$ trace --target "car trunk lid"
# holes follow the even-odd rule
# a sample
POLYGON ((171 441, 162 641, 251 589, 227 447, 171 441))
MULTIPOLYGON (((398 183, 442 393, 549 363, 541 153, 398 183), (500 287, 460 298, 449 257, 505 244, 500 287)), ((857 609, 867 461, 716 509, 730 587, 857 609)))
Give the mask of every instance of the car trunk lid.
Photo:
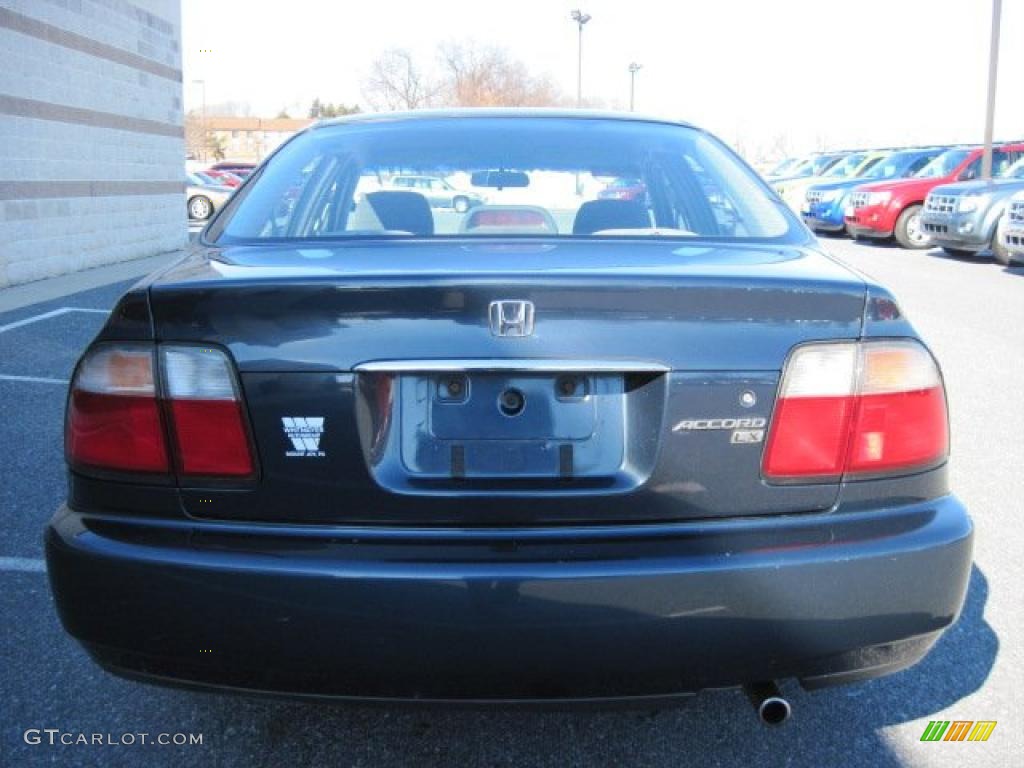
POLYGON ((782 364, 793 345, 810 340, 859 337, 866 289, 861 278, 811 249, 640 242, 608 243, 477 243, 457 241, 350 244, 315 248, 240 248, 197 255, 152 282, 151 298, 158 341, 217 343, 228 349, 238 366, 263 473, 246 492, 198 487, 182 491, 189 513, 209 517, 329 522, 463 525, 672 520, 827 509, 836 500, 837 484, 770 486, 761 480, 760 455, 782 364), (522 306, 533 306, 533 326, 527 334, 501 327, 522 306), (502 407, 510 391, 526 402, 512 414, 502 407), (494 317, 497 302, 511 302, 512 315, 494 317), (464 390, 453 394, 445 389, 456 380, 464 390), (580 390, 562 390, 568 377, 580 390))

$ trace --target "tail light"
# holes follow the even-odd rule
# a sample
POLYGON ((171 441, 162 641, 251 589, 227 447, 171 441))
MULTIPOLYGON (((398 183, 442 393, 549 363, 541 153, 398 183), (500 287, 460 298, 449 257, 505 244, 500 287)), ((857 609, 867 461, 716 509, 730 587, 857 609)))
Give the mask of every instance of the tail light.
POLYGON ((903 473, 939 464, 948 455, 948 421, 943 383, 935 361, 921 344, 908 340, 812 344, 796 348, 785 367, 764 455, 763 474, 770 480, 835 480, 843 476, 849 477, 903 473))
POLYGON ((78 368, 70 393, 66 431, 66 452, 71 465, 131 472, 167 473, 170 469, 154 375, 154 352, 151 346, 125 346, 99 347, 88 354, 78 368))
POLYGON ((253 474, 253 465, 241 402, 231 364, 223 352, 215 348, 162 346, 161 357, 174 437, 173 443, 180 474, 188 476, 218 476, 239 477, 253 474))
POLYGON ((240 478, 253 475, 255 470, 240 393, 231 362, 219 349, 189 346, 160 346, 158 355, 153 345, 100 345, 85 355, 72 382, 66 430, 66 447, 69 463, 76 468, 136 473, 141 472, 169 475, 174 469, 180 477, 240 478))

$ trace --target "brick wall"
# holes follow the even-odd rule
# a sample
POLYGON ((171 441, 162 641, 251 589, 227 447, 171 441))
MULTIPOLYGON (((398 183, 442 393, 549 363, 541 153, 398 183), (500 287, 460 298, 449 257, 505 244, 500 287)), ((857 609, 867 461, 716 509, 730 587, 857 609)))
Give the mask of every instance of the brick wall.
POLYGON ((180 40, 180 0, 0 0, 0 287, 110 263, 149 256, 181 247, 187 238, 184 193, 184 150, 180 40))

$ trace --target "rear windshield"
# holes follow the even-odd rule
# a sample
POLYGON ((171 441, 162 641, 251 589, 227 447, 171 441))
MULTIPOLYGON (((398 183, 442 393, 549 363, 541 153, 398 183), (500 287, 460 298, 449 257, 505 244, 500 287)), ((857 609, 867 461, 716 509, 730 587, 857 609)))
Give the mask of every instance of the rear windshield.
POLYGON ((676 125, 607 119, 539 117, 426 117, 333 124, 298 135, 271 158, 208 230, 206 238, 220 244, 286 240, 425 237, 607 237, 779 239, 794 233, 794 221, 756 176, 717 141, 701 131, 676 125))

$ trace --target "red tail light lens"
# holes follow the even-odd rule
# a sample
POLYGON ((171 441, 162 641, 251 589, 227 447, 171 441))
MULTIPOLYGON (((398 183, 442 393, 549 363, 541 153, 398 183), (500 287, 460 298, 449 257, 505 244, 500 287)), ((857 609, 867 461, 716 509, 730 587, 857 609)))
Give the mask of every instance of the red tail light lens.
POLYGON ((862 346, 862 365, 855 422, 853 428, 847 467, 847 473, 889 472, 937 463, 948 454, 948 420, 944 388, 937 366, 929 353, 916 342, 879 342, 862 346))
POLYGON ((89 467, 113 471, 167 473, 170 467, 166 449, 160 409, 156 394, 152 347, 139 346, 98 347, 89 353, 80 364, 73 379, 66 423, 66 450, 69 463, 77 467, 89 467))
POLYGON ((936 464, 948 454, 948 423, 944 390, 938 369, 931 355, 918 342, 901 340, 857 343, 813 344, 795 349, 785 369, 765 451, 762 473, 771 480, 834 480, 843 475, 892 474, 936 464))
POLYGON ((156 352, 152 345, 106 344, 89 351, 80 363, 72 384, 66 424, 66 450, 69 463, 76 468, 117 472, 170 474, 175 464, 179 477, 211 477, 242 478, 256 474, 242 403, 233 368, 226 355, 218 349, 187 346, 161 346, 158 357, 163 376, 163 408, 158 394, 156 352))
POLYGON ((161 359, 172 420, 175 452, 181 476, 198 476, 245 477, 255 473, 240 397, 231 364, 224 353, 215 348, 175 346, 163 346, 161 350, 161 359))

